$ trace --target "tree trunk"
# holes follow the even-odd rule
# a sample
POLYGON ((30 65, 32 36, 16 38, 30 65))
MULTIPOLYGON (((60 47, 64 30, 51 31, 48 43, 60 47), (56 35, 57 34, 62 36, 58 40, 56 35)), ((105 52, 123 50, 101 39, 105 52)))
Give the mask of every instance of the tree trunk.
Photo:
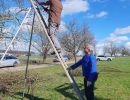
POLYGON ((43 64, 46 60, 48 51, 49 51, 49 43, 48 43, 43 51, 43 64))
POLYGON ((46 48, 43 52, 43 64, 46 60, 47 56, 47 52, 46 48))
POLYGON ((75 64, 77 62, 76 55, 77 54, 73 53, 75 64))
POLYGON ((45 63, 47 57, 45 53, 43 55, 43 63, 45 63))

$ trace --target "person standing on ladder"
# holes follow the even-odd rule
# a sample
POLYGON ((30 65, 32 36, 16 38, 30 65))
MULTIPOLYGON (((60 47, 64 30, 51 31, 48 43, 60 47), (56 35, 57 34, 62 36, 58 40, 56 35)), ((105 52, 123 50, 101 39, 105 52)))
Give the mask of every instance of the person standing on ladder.
MULTIPOLYGON (((38 2, 36 3, 35 1, 36 6, 37 4, 41 5, 50 6, 50 9, 48 10, 49 14, 48 21, 48 34, 50 37, 56 48, 59 54, 60 52, 61 54, 61 46, 56 36, 56 32, 59 27, 61 19, 61 15, 63 7, 61 1, 62 0, 49 0, 45 2, 38 2)), ((55 52, 50 53, 53 54, 55 54, 55 52)))
POLYGON ((80 66, 81 64, 82 66, 83 73, 84 79, 85 94, 85 95, 87 99, 88 100, 94 100, 94 85, 98 77, 98 74, 96 64, 96 59, 94 55, 93 54, 93 47, 91 45, 87 44, 86 46, 85 44, 84 51, 85 54, 82 59, 77 62, 77 63, 73 65, 66 69, 69 71, 74 69, 80 66))

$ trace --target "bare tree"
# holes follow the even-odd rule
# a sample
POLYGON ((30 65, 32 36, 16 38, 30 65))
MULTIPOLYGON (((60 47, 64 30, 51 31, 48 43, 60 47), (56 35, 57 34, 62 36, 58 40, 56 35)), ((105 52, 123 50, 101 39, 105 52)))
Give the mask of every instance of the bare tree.
POLYGON ((37 35, 37 38, 33 39, 33 44, 32 45, 41 55, 42 57, 43 55, 43 62, 45 62, 47 57, 47 55, 50 49, 50 45, 46 37, 42 35, 44 33, 40 33, 40 34, 36 34, 35 37, 37 35))
MULTIPOLYGON (((20 7, 23 7, 24 6, 24 2, 25 0, 11 0, 14 2, 20 7)), ((26 1, 26 2, 27 2, 28 1, 26 1)))
POLYGON ((120 50, 120 54, 123 56, 129 56, 130 52, 130 50, 124 46, 122 44, 119 48, 120 50))
POLYGON ((79 46, 80 42, 81 44, 80 40, 80 36, 79 35, 80 31, 78 29, 76 21, 75 22, 74 20, 70 22, 67 26, 68 32, 62 37, 61 42, 65 49, 65 51, 69 52, 70 53, 74 56, 75 60, 76 63, 76 54, 78 50, 79 46))
POLYGON ((108 43, 108 45, 105 45, 103 50, 105 55, 106 53, 110 54, 110 56, 116 56, 117 54, 118 52, 119 54, 119 47, 114 44, 115 43, 111 41, 111 42, 108 43))
POLYGON ((104 45, 103 48, 103 55, 106 55, 108 53, 108 49, 109 49, 107 45, 104 45))
POLYGON ((81 26, 81 34, 82 38, 80 38, 84 41, 82 41, 83 45, 90 44, 94 45, 95 47, 96 41, 94 37, 90 31, 89 32, 89 27, 88 26, 84 24, 85 25, 81 26))
POLYGON ((61 39, 61 42, 65 50, 66 51, 72 54, 75 60, 76 63, 76 55, 79 51, 80 49, 81 51, 81 47, 87 43, 92 43, 92 42, 94 39, 92 35, 88 30, 88 27, 84 25, 80 27, 79 27, 77 22, 75 21, 77 20, 72 20, 69 24, 68 22, 67 28, 67 32, 64 34, 63 35, 61 39))
POLYGON ((17 22, 19 23, 15 26, 18 26, 20 22, 21 18, 22 19, 19 15, 20 12, 28 10, 25 8, 19 8, 20 6, 20 4, 22 4, 24 0, 7 0, 9 1, 5 0, 1 0, 0 3, 0 41, 2 44, 4 40, 5 41, 5 45, 6 47, 6 43, 12 39, 14 32, 12 34, 11 31, 8 29, 11 28, 12 24, 11 26, 10 23, 15 24, 13 23, 17 22), (11 2, 16 3, 17 8, 16 6, 15 9, 14 8, 12 12, 11 9, 12 11, 11 7, 12 8, 7 2, 11 2))

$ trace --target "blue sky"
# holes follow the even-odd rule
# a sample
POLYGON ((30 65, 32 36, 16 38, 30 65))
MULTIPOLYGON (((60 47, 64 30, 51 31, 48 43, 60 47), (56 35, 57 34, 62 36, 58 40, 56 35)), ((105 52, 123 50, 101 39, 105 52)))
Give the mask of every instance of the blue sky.
POLYGON ((95 37, 97 41, 105 41, 107 40, 112 41, 116 43, 124 44, 125 45, 130 46, 130 21, 129 23, 130 17, 130 0, 70 0, 74 2, 78 1, 77 2, 77 6, 76 7, 80 9, 81 5, 78 4, 78 2, 86 2, 86 11, 81 11, 77 13, 73 13, 70 15, 63 16, 63 19, 66 23, 69 18, 74 17, 78 19, 81 23, 86 23, 89 27, 89 29, 95 37))
MULTIPOLYGON (((66 23, 73 18, 76 18, 78 22, 82 23, 86 23, 89 27, 90 32, 93 34, 98 42, 98 46, 99 48, 103 46, 106 41, 111 41, 115 43, 122 44, 130 48, 130 0, 63 0, 63 6, 64 8, 62 14, 62 23, 61 23, 64 28, 66 23)), ((14 3, 10 4, 10 9, 17 7, 16 6, 14 3)), ((24 5, 27 7, 31 6, 30 5, 26 0, 24 5)), ((8 2, 7 5, 9 5, 8 2)), ((38 0, 41 1, 43 0, 38 0)))

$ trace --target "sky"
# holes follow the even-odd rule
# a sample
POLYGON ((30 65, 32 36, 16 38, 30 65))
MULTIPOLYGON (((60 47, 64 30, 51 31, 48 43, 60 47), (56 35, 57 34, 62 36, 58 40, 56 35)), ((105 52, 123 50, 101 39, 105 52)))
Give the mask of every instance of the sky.
MULTIPOLYGON (((94 36, 97 41, 97 48, 101 48, 109 41, 111 41, 117 44, 122 45, 123 45, 130 48, 130 0, 62 0, 63 7, 61 27, 65 29, 65 26, 68 21, 74 19, 72 18, 76 18, 79 23, 84 23, 88 25, 90 31, 94 36)), ((16 7, 15 4, 10 4, 10 9, 12 9, 12 12, 15 7, 16 7)), ((25 6, 28 7, 31 5, 27 2, 25 2, 25 6)))
POLYGON ((68 9, 68 10, 63 11, 63 15, 62 17, 63 21, 67 22, 68 19, 73 17, 78 19, 78 21, 82 23, 86 23, 89 27, 90 32, 94 35, 98 43, 98 48, 103 47, 106 42, 107 41, 111 41, 115 43, 116 44, 123 45, 130 48, 130 10, 130 0, 66 0, 63 4, 66 9, 68 7, 68 9), (68 6, 70 6, 69 8, 68 6))

